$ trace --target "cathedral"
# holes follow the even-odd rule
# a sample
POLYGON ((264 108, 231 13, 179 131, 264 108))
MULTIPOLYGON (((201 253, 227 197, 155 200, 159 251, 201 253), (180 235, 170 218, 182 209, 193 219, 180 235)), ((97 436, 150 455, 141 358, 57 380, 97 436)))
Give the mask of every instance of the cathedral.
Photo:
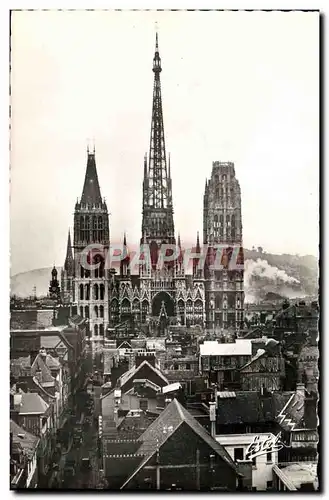
MULTIPOLYGON (((142 200, 142 221, 140 245, 148 247, 150 258, 138 267, 138 275, 132 273, 130 268, 131 256, 127 251, 118 271, 105 265, 106 259, 98 254, 92 262, 98 264, 96 269, 90 270, 81 264, 82 251, 88 246, 99 243, 107 251, 110 247, 109 215, 106 203, 102 197, 97 173, 95 149, 87 151, 87 163, 82 195, 75 205, 74 218, 73 245, 69 232, 66 257, 61 277, 62 302, 77 306, 77 313, 88 320, 90 339, 95 342, 103 340, 108 329, 130 322, 153 335, 160 334, 170 325, 190 326, 195 325, 214 331, 228 326, 238 330, 243 320, 243 269, 231 270, 227 264, 216 270, 210 265, 201 265, 196 255, 203 251, 197 234, 190 273, 186 268, 180 236, 175 234, 170 157, 166 152, 162 106, 160 74, 162 70, 158 44, 157 34, 153 66, 154 80, 151 131, 149 153, 145 155, 142 200), (163 259, 161 252, 162 245, 172 245, 177 249, 173 259, 163 259)), ((204 220, 203 245, 223 245, 231 248, 242 244, 241 199, 239 181, 235 178, 234 164, 214 162, 210 181, 206 182, 204 197, 204 220)), ((123 236, 123 248, 128 249, 126 235, 123 236)))

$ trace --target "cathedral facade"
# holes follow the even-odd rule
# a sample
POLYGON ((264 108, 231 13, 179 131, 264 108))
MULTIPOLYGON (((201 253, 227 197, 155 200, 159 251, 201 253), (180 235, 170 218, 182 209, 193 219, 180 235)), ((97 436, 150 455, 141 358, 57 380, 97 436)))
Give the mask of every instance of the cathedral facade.
MULTIPOLYGON (((171 324, 211 328, 228 325, 236 326, 240 321, 243 310, 243 273, 235 274, 233 279, 226 270, 221 277, 208 266, 199 265, 199 258, 193 257, 191 273, 187 273, 180 238, 175 236, 170 157, 166 152, 162 105, 160 74, 162 70, 157 37, 153 63, 154 78, 151 134, 149 152, 144 158, 144 171, 142 201, 141 249, 147 247, 150 258, 139 264, 138 273, 131 274, 131 256, 127 250, 118 273, 104 265, 106 259, 98 254, 97 269, 90 270, 85 268, 81 260, 82 252, 88 245, 99 244, 106 250, 110 248, 109 216, 106 204, 101 195, 96 166, 95 150, 87 152, 87 165, 82 195, 75 205, 73 246, 69 234, 65 264, 62 273, 62 296, 64 301, 77 305, 77 313, 88 320, 91 340, 98 341, 103 340, 107 330, 127 322, 146 326, 149 332, 161 331, 161 327, 171 324), (163 254, 164 244, 168 247, 164 259, 163 254)), ((204 243, 242 243, 241 201, 239 184, 235 177, 233 164, 214 164, 211 180, 206 184, 204 202, 204 243)), ((203 251, 197 234, 194 255, 203 251)), ((125 234, 122 245, 128 250, 125 234)))

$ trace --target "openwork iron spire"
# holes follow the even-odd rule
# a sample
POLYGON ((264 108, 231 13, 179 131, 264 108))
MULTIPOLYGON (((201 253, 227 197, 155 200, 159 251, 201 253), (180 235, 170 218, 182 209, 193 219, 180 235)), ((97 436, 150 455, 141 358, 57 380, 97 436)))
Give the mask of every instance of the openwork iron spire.
POLYGON ((161 65, 161 59, 159 54, 158 41, 158 34, 156 34, 156 41, 155 54, 153 60, 154 83, 153 90, 153 98, 152 117, 149 160, 149 178, 150 182, 149 187, 149 204, 156 208, 166 208, 170 202, 170 190, 168 181, 165 144, 163 118, 162 106, 161 89, 160 74, 162 70, 161 65))
POLYGON ((173 214, 172 191, 172 184, 170 174, 167 170, 167 163, 165 145, 161 92, 160 75, 162 71, 158 45, 158 36, 156 33, 156 39, 155 52, 153 60, 154 83, 153 90, 152 120, 151 129, 149 159, 145 155, 144 162, 143 203, 142 241, 159 245, 162 243, 175 243, 173 214))

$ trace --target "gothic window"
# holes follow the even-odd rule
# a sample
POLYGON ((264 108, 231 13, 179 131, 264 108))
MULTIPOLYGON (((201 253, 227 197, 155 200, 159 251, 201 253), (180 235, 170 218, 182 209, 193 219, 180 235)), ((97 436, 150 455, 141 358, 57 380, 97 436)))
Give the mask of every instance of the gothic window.
POLYGON ((231 237, 234 238, 235 238, 235 216, 233 213, 231 220, 231 237))
POLYGON ((80 300, 83 300, 84 298, 84 285, 82 284, 80 284, 80 300))
POLYGON ((80 218, 80 240, 84 241, 85 233, 84 228, 85 230, 84 218, 82 215, 80 218))
POLYGON ((103 223, 102 218, 100 215, 98 218, 98 230, 102 230, 103 228, 103 223))
POLYGON ((221 307, 221 297, 218 295, 216 295, 215 300, 215 307, 216 309, 220 309, 221 307))
POLYGON ((101 284, 100 287, 100 300, 104 300, 105 289, 104 284, 101 284))
POLYGON ((80 316, 83 317, 83 306, 80 306, 80 316))
POLYGON ((95 284, 94 287, 94 299, 97 300, 99 299, 99 288, 97 284, 95 284))
POLYGON ((217 175, 215 175, 215 178, 214 178, 216 186, 219 182, 219 176, 217 175))
POLYGON ((89 319, 89 306, 85 306, 85 318, 89 319))
POLYGON ((104 306, 101 305, 99 308, 100 317, 103 318, 104 318, 104 306))
POLYGON ((101 324, 99 326, 99 334, 103 336, 104 336, 104 326, 105 325, 101 324))
POLYGON ((84 287, 86 287, 86 295, 85 300, 90 300, 90 285, 88 284, 84 287))
POLYGON ((82 266, 80 266, 80 274, 81 278, 84 278, 84 267, 82 266))
POLYGON ((200 300, 196 300, 194 306, 194 310, 196 314, 202 314, 203 306, 202 301, 200 300))
POLYGON ((94 330, 95 336, 98 336, 98 327, 97 323, 94 327, 94 330))
POLYGON ((122 313, 126 314, 129 313, 130 313, 130 303, 128 299, 124 299, 122 302, 121 307, 122 313))
POLYGON ((224 222, 224 218, 222 213, 220 216, 220 235, 223 236, 224 228, 223 226, 224 222))
POLYGON ((219 198, 219 188, 216 188, 215 193, 215 197, 217 201, 219 198))
POLYGON ((93 217, 93 229, 96 230, 97 228, 97 217, 93 217))
POLYGON ((222 177, 222 181, 225 182, 226 180, 226 175, 223 175, 222 177))
POLYGON ((95 278, 98 278, 99 276, 99 268, 95 268, 94 273, 95 278))
POLYGON ((99 270, 99 276, 101 279, 104 275, 104 261, 102 258, 100 263, 99 270))
POLYGON ((99 315, 98 314, 98 306, 95 306, 94 309, 95 315, 97 319, 99 315))

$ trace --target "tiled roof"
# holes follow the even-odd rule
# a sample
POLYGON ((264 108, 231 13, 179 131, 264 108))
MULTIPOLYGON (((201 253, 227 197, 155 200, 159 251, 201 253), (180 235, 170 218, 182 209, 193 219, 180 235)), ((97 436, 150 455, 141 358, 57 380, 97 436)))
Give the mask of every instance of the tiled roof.
POLYGON ((19 409, 19 414, 27 414, 32 413, 37 414, 41 414, 45 413, 49 406, 41 397, 38 393, 22 393, 22 397, 21 402, 19 409))
POLYGON ((145 455, 145 457, 133 473, 120 489, 123 489, 137 473, 149 460, 153 456, 157 449, 161 447, 178 428, 184 422, 202 439, 229 465, 237 472, 236 465, 223 446, 218 443, 210 435, 200 423, 175 399, 161 412, 157 419, 153 422, 139 438, 142 443, 137 452, 139 454, 145 455))
POLYGON ((272 393, 262 397, 258 391, 239 391, 235 393, 235 397, 230 398, 218 399, 218 407, 216 419, 219 425, 259 423, 274 421, 289 400, 293 393, 272 393))
POLYGON ((10 431, 12 434, 13 440, 13 444, 20 445, 24 451, 28 458, 32 458, 38 444, 39 438, 28 432, 17 424, 17 423, 10 419, 10 431))
POLYGON ((50 370, 46 364, 46 354, 45 356, 39 353, 36 357, 31 367, 31 373, 33 376, 37 376, 38 372, 41 372, 41 376, 40 379, 38 378, 39 383, 48 383, 52 382, 55 383, 55 381, 54 377, 52 377, 50 370))

